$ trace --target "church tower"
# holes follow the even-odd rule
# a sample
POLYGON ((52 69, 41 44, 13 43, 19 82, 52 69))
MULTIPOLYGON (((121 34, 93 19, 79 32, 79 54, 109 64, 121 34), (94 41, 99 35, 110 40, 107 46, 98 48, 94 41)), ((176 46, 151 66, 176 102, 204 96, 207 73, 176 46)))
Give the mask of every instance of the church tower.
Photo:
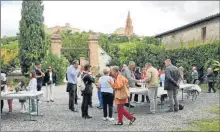
POLYGON ((130 16, 130 12, 129 10, 126 22, 125 33, 126 36, 129 36, 133 35, 133 30, 132 21, 130 16))

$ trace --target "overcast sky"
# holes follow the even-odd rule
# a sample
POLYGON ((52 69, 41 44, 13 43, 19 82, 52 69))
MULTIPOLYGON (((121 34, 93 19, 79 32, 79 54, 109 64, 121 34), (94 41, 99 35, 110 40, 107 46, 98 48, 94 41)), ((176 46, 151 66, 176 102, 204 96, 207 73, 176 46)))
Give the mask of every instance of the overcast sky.
MULTIPOLYGON (((49 28, 56 25, 63 26, 67 23, 70 23, 71 27, 78 28, 82 31, 85 30, 85 31, 92 30, 96 32, 110 33, 114 32, 117 28, 121 27, 125 27, 125 23, 128 11, 130 10, 134 31, 135 34, 149 36, 161 33, 183 25, 202 18, 215 14, 219 12, 219 1, 89 1, 91 2, 85 1, 44 1, 44 16, 45 20, 44 22, 49 28)), ((21 18, 21 2, 17 1, 1 1, 1 36, 11 36, 15 35, 18 31, 19 27, 19 22, 21 18)))

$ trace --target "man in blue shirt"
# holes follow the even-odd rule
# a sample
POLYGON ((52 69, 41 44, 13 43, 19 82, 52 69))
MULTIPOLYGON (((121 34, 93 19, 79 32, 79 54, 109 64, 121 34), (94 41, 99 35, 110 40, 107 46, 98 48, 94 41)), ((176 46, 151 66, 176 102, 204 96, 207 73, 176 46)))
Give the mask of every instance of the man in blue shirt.
POLYGON ((69 109, 74 112, 78 112, 77 109, 74 108, 75 101, 77 90, 76 92, 77 88, 77 77, 79 76, 79 72, 78 68, 79 62, 76 60, 74 60, 71 65, 67 68, 67 92, 69 92, 69 109))

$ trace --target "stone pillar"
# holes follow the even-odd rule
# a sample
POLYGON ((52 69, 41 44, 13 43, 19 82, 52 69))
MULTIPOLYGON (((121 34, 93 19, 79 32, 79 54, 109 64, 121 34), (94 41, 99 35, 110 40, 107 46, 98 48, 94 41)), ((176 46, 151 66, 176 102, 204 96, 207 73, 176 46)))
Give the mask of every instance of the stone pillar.
POLYGON ((98 52, 99 48, 99 44, 98 46, 99 39, 98 35, 94 34, 92 34, 89 36, 88 45, 90 51, 89 53, 90 65, 93 67, 98 67, 99 65, 99 60, 98 62, 99 58, 99 54, 98 52))
POLYGON ((52 53, 58 55, 60 58, 61 53, 62 43, 61 38, 60 31, 58 28, 57 32, 54 33, 51 38, 51 49, 52 53))

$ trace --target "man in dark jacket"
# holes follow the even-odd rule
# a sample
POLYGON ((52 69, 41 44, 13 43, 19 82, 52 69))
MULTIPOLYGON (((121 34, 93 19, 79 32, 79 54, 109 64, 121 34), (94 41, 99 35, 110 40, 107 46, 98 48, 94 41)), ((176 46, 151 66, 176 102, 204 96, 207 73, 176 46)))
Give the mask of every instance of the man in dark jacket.
POLYGON ((211 88, 215 94, 216 91, 214 87, 215 79, 215 74, 213 72, 212 68, 208 68, 207 78, 208 86, 208 93, 211 93, 211 88))
POLYGON ((92 95, 93 89, 92 83, 95 83, 95 79, 90 75, 89 74, 91 66, 88 64, 87 63, 84 67, 84 71, 82 75, 82 79, 85 85, 85 89, 86 90, 82 91, 83 100, 82 101, 81 109, 82 113, 82 117, 86 119, 92 118, 92 117, 88 115, 88 110, 89 102, 91 102, 90 100, 92 95))
POLYGON ((169 108, 168 112, 178 111, 179 109, 179 103, 177 98, 179 86, 180 76, 181 78, 180 73, 177 67, 173 65, 172 64, 170 59, 167 59, 165 62, 166 67, 165 72, 165 80, 164 89, 167 90, 168 95, 170 104, 170 110, 169 108), (174 102, 175 104, 175 109, 174 106, 174 102))
POLYGON ((55 72, 54 71, 51 66, 47 69, 49 70, 45 73, 44 81, 46 85, 46 90, 47 102, 52 101, 50 102, 54 102, 53 97, 53 91, 55 90, 53 90, 55 86, 57 80, 57 76, 55 72))

